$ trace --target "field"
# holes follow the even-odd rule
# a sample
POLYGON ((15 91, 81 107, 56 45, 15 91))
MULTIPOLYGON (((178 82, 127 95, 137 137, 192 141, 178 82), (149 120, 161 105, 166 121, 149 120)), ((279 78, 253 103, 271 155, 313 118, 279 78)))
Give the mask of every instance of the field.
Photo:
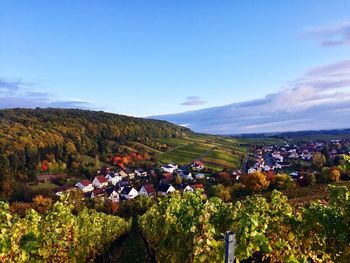
POLYGON ((213 136, 198 134, 191 134, 190 136, 183 138, 174 138, 162 139, 158 141, 159 143, 166 144, 171 148, 168 151, 159 153, 155 156, 160 163, 173 162, 183 165, 189 164, 195 160, 202 160, 206 167, 220 172, 223 168, 232 169, 241 168, 243 160, 246 154, 247 147, 240 145, 240 141, 234 138, 228 138, 220 136, 213 136))

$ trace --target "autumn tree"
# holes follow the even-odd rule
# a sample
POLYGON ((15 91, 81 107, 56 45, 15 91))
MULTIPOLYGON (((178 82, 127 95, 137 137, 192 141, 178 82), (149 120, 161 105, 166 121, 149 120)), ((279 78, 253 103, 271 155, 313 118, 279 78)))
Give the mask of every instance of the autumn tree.
POLYGON ((293 180, 288 174, 284 173, 280 173, 275 176, 274 186, 278 189, 286 189, 292 187, 294 184, 293 180))
POLYGON ((320 169, 324 166, 326 162, 326 158, 323 154, 319 152, 315 152, 314 154, 313 152, 313 164, 319 169, 320 169))
POLYGON ((182 183, 182 179, 180 175, 178 174, 176 174, 175 180, 175 184, 178 185, 180 185, 182 183))
POLYGON ((334 182, 338 182, 340 179, 340 177, 341 175, 339 170, 335 168, 332 168, 330 172, 330 173, 329 177, 330 181, 334 182))
POLYGON ((38 195, 33 198, 33 203, 32 205, 34 209, 38 212, 42 214, 47 212, 51 207, 52 205, 52 199, 48 197, 45 197, 41 195, 38 195))
POLYGON ((268 181, 266 177, 262 172, 258 171, 255 172, 250 174, 245 174, 242 176, 241 177, 241 181, 243 185, 249 189, 254 192, 258 192, 264 190, 266 190, 269 186, 270 182, 268 181))
POLYGON ((212 186, 211 191, 212 195, 221 199, 226 202, 232 201, 231 200, 231 192, 232 192, 229 186, 226 186, 222 184, 218 184, 214 186, 212 186))

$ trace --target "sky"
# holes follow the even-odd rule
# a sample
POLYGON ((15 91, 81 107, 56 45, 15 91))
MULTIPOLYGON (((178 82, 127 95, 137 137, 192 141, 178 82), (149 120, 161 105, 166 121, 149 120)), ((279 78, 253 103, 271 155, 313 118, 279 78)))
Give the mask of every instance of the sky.
POLYGON ((308 112, 319 113, 319 107, 336 109, 331 115, 327 109, 322 116, 330 120, 314 127, 343 127, 349 112, 350 62, 350 1, 303 1, 214 1, 210 0, 146 1, 80 1, 0 0, 0 108, 27 107, 61 107, 99 110, 141 117, 167 115, 162 118, 186 125, 198 131, 235 132, 246 129, 266 131, 276 130, 287 121, 298 121, 298 128, 307 127, 307 119, 299 117, 308 112), (202 124, 181 123, 189 119, 174 120, 170 114, 207 109, 215 109, 225 105, 231 109, 226 113, 226 127, 213 128, 201 118, 188 120, 202 124), (227 126, 227 120, 238 123, 240 129, 227 126), (337 117, 340 110, 344 116, 343 120, 337 117), (263 101, 266 109, 261 109, 263 101), (246 108, 242 114, 242 104, 246 108), (267 122, 275 122, 270 127, 267 122))

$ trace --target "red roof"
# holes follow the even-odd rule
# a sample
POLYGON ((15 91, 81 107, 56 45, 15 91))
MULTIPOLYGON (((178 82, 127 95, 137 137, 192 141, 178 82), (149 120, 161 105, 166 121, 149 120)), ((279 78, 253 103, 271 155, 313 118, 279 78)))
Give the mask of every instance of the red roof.
POLYGON ((93 193, 95 196, 104 194, 105 190, 102 188, 100 189, 95 189, 94 188, 93 193))
POLYGON ((143 186, 148 194, 152 193, 156 192, 155 191, 152 184, 147 184, 143 185, 143 186))
POLYGON ((163 177, 167 179, 171 179, 172 178, 172 174, 168 172, 164 173, 163 172, 163 177))
POLYGON ((194 165, 198 167, 203 166, 204 166, 203 162, 199 160, 195 160, 197 161, 194 161, 194 165))
POLYGON ((94 177, 101 183, 103 183, 107 182, 106 178, 104 177, 106 176, 101 175, 99 176, 94 177))
POLYGON ((191 185, 189 186, 193 189, 203 189, 204 188, 203 184, 193 184, 195 185, 191 185))
POLYGON ((91 181, 87 180, 84 180, 80 181, 80 184, 84 186, 88 186, 92 184, 91 181))

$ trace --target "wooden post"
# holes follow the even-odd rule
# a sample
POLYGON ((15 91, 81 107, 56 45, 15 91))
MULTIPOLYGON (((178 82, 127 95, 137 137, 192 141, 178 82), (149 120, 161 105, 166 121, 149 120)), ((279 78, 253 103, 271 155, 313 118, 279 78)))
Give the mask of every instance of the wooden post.
POLYGON ((229 231, 227 231, 225 235, 225 263, 234 263, 234 259, 235 241, 236 243, 235 235, 233 232, 229 231))

